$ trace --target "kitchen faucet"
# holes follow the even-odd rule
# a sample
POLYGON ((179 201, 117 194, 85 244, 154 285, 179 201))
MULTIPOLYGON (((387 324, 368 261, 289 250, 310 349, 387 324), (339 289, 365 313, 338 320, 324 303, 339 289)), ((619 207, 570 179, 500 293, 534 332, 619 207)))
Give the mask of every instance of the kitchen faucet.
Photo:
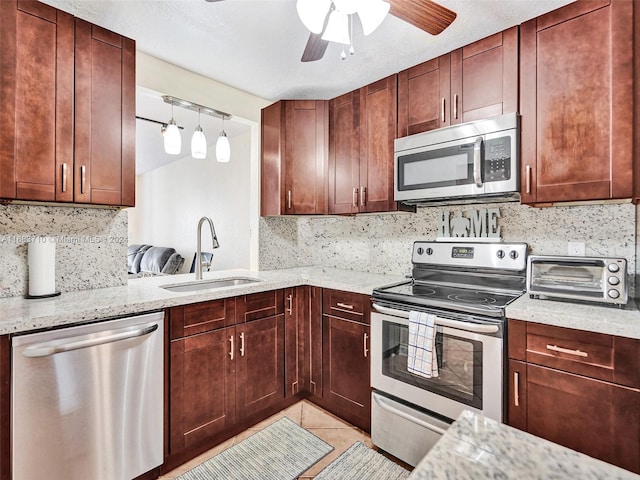
POLYGON ((212 238, 212 248, 214 249, 220 246, 216 235, 214 225, 211 219, 205 216, 200 219, 198 224, 197 231, 197 243, 196 262, 196 266, 195 270, 196 280, 202 280, 202 267, 201 244, 201 229, 204 222, 207 221, 210 227, 211 234, 212 238))

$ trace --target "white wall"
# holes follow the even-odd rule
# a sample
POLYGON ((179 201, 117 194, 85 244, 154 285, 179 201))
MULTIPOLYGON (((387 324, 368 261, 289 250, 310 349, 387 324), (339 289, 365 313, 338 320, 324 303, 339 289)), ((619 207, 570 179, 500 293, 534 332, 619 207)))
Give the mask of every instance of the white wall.
MULTIPOLYGON (((186 259, 182 271, 188 272, 196 249, 197 225, 201 216, 208 216, 213 220, 220 247, 213 251, 213 271, 236 268, 250 268, 251 258, 251 176, 252 148, 251 133, 230 138, 232 155, 230 163, 218 163, 215 159, 215 148, 210 147, 206 160, 197 160, 188 156, 165 166, 138 176, 136 184, 137 207, 129 210, 129 244, 143 243, 174 248, 186 259)), ((205 223, 202 234, 202 251, 212 251, 209 229, 205 223)))

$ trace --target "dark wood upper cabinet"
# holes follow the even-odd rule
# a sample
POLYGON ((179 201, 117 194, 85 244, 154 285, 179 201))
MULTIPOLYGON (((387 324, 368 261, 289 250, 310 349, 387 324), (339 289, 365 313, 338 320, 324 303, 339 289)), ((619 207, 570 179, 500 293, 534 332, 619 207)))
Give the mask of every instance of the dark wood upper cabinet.
POLYGON ((262 165, 261 216, 291 214, 327 214, 327 185, 328 127, 328 101, 294 100, 292 101, 280 101, 262 110, 262 128, 261 159, 262 165))
POLYGON ((37 1, 4 1, 0 3, 0 71, 2 79, 0 86, 0 101, 2 105, 0 112, 0 198, 52 202, 73 202, 73 136, 74 84, 74 17, 37 1))
POLYGON ((517 111, 518 93, 518 26, 509 29, 473 43, 437 58, 398 73, 398 136, 402 137, 451 125, 517 111))
POLYGON ((392 211, 398 209, 394 200, 393 174, 394 170, 394 141, 396 137, 397 115, 397 76, 393 75, 355 91, 348 93, 330 101, 329 108, 329 213, 345 214, 392 211))
POLYGON ((135 200, 135 42, 84 21, 37 1, 0 1, 0 73, 2 77, 0 96, 3 106, 0 116, 0 198, 11 200, 80 203, 120 206, 134 206, 135 200))
POLYGON ((131 206, 135 205, 135 42, 131 40, 76 18, 75 121, 75 133, 74 202, 79 203, 131 206))
POLYGON ((522 127, 521 195, 523 203, 536 204, 571 201, 631 198, 633 193, 633 11, 635 2, 619 1, 579 1, 525 23, 521 27, 521 73, 520 80, 522 127))

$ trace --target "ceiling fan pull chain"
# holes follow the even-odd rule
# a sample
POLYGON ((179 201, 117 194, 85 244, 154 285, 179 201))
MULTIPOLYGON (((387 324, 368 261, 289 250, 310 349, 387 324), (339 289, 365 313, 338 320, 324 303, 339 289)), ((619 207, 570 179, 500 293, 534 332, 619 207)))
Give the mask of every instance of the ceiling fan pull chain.
POLYGON ((349 52, 350 56, 355 54, 355 50, 353 46, 353 19, 354 15, 353 14, 349 16, 350 20, 349 34, 350 40, 350 47, 349 52))

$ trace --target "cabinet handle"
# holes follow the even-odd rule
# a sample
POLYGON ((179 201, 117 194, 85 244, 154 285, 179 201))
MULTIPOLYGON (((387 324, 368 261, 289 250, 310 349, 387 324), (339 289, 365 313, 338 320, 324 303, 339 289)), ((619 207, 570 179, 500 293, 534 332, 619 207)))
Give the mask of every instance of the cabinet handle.
POLYGON ((458 119, 458 94, 454 94, 453 109, 453 115, 455 119, 458 119))
POLYGON ((287 208, 290 209, 291 209, 292 201, 292 194, 290 189, 287 193, 287 208))
POLYGON ((63 163, 62 166, 62 193, 66 192, 67 188, 67 172, 68 166, 67 168, 67 163, 63 163))
POLYGON ((527 165, 525 168, 526 175, 526 193, 529 194, 531 193, 531 166, 527 165))
POLYGON ((367 342, 368 340, 368 334, 365 332, 363 335, 363 349, 364 357, 367 358, 368 354, 367 342))
POLYGON ((310 384, 313 388, 313 392, 312 392, 315 396, 316 392, 316 383, 314 381, 310 380, 310 384))
POLYGON ((588 357, 588 353, 578 350, 568 349, 556 346, 557 345, 549 345, 549 344, 545 346, 549 350, 553 351, 572 355, 582 357, 588 357))
POLYGON ((292 294, 290 294, 289 296, 288 294, 287 300, 289 305, 287 309, 286 310, 290 316, 291 314, 292 316, 292 294))
POLYGON ((346 304, 339 302, 336 305, 341 308, 351 310, 355 309, 353 305, 346 304))
POLYGON ((353 207, 358 207, 358 189, 359 188, 355 187, 353 189, 352 199, 352 203, 353 207))
POLYGON ((360 188, 360 206, 364 207, 366 204, 366 187, 362 186, 360 188))
POLYGON ((297 393, 297 389, 298 381, 296 381, 292 383, 292 395, 295 395, 297 393))
POLYGON ((445 111, 446 101, 445 97, 442 97, 441 104, 441 119, 443 124, 446 120, 446 118, 445 111))
POLYGON ((231 360, 235 359, 234 358, 234 337, 232 334, 229 338, 230 344, 230 348, 229 355, 231 360))
POLYGON ((240 353, 241 357, 244 357, 245 353, 245 335, 243 331, 240 335, 241 344, 240 349, 240 353))
POLYGON ((519 399, 519 372, 514 372, 514 380, 513 378, 514 386, 514 404, 515 408, 520 406, 519 399))
POLYGON ((87 166, 83 165, 81 167, 81 194, 84 194, 85 192, 86 178, 86 167, 87 166))

